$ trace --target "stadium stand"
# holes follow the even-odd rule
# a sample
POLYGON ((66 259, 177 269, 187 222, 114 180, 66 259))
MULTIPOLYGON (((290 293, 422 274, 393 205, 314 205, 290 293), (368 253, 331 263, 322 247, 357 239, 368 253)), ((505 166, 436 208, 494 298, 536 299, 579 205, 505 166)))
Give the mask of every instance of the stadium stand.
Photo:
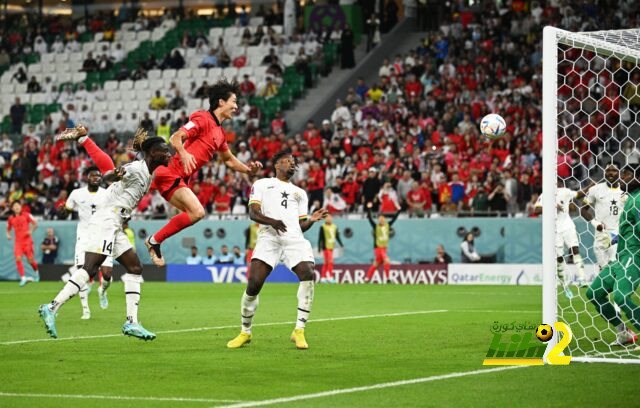
MULTIPOLYGON (((409 54, 393 56, 379 68, 378 78, 352 84, 329 118, 312 118, 304 132, 286 136, 287 125, 279 112, 290 107, 319 72, 327 72, 337 59, 337 44, 311 32, 283 38, 280 25, 263 26, 260 18, 252 19, 246 27, 235 26, 232 20, 174 20, 168 17, 152 23, 122 23, 111 37, 113 41, 105 42, 103 31, 84 38, 81 51, 61 54, 43 52, 39 61, 14 63, 1 77, 3 131, 10 131, 16 95, 25 106, 24 147, 4 137, 2 152, 4 163, 2 190, 9 199, 28 198, 34 201, 35 213, 46 217, 61 193, 76 185, 79 171, 87 162, 83 153, 51 142, 51 133, 80 121, 97 123, 94 131, 106 134, 101 143, 118 163, 129 159, 121 129, 133 130, 138 123, 152 131, 174 130, 186 121, 188 113, 204 106, 202 81, 224 76, 242 82, 247 74, 246 94, 235 122, 226 126, 229 142, 248 159, 260 159, 269 167, 269 157, 285 146, 290 147, 301 164, 295 181, 309 192, 312 206, 329 206, 332 212, 363 212, 363 205, 372 200, 377 208, 391 209, 398 205, 411 215, 531 215, 541 184, 541 89, 541 53, 538 35, 528 31, 531 26, 549 23, 570 29, 587 30, 598 20, 598 27, 635 24, 635 13, 609 15, 598 6, 572 11, 571 7, 538 6, 527 9, 513 1, 510 9, 499 10, 492 4, 481 10, 452 9, 437 31, 430 31, 409 54), (485 113, 500 110, 508 123, 508 137, 489 144, 478 135, 477 122, 485 113), (99 54, 122 49, 123 60, 104 72, 81 70, 89 51, 99 54), (148 110, 154 92, 161 91, 168 103, 179 96, 175 109, 148 110), (74 73, 42 69, 73 58, 78 69, 74 73), (35 170, 46 154, 54 167, 50 178, 35 170), (28 94, 27 82, 33 75, 45 92, 28 94), (74 111, 64 107, 66 98, 81 98, 74 111), (281 64, 281 74, 267 65, 275 54, 281 64), (177 50, 184 66, 173 68, 171 58, 177 50), (52 82, 62 94, 55 100, 47 90, 52 82), (27 76, 21 84, 11 79, 22 69, 27 76), (272 80, 278 93, 268 91, 267 76, 272 80), (129 76, 118 78, 118 70, 126 71, 129 76)), ((198 179, 190 181, 208 212, 215 212, 215 202, 223 185, 231 198, 230 213, 245 213, 250 182, 230 173, 215 161, 202 169, 198 179)), ((172 212, 151 193, 139 210, 146 217, 162 217, 172 212)))

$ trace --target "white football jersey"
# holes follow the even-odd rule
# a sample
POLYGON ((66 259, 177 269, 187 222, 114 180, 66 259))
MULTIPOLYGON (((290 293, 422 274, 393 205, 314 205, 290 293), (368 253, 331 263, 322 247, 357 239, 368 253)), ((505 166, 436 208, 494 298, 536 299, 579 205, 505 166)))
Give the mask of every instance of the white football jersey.
MULTIPOLYGON (((556 198, 556 205, 562 207, 557 209, 557 217, 556 222, 557 230, 561 231, 572 227, 575 228, 569 212, 571 202, 576 196, 578 193, 567 188, 562 187, 557 189, 556 198)), ((542 207, 542 201, 543 193, 538 198, 535 204, 535 207, 542 207)))
POLYGON ((290 182, 285 182, 275 178, 263 178, 254 183, 251 190, 249 205, 254 204, 260 204, 262 213, 266 216, 281 221, 286 225, 287 229, 286 233, 282 234, 278 234, 272 227, 261 225, 259 233, 274 236, 292 238, 303 238, 303 234, 298 221, 306 218, 308 210, 308 198, 305 191, 290 182))
POLYGON ((605 183, 600 183, 591 187, 588 191, 584 201, 594 209, 594 219, 603 224, 606 230, 617 234, 620 214, 624 206, 624 201, 626 201, 626 194, 618 187, 614 188, 609 186, 605 183))
POLYGON ((566 227, 574 226, 573 222, 570 215, 570 205, 573 199, 577 196, 577 192, 571 190, 567 188, 562 187, 557 189, 556 198, 556 205, 562 207, 557 209, 557 217, 556 221, 559 229, 566 227))
POLYGON ((121 217, 128 218, 133 210, 137 207, 140 201, 148 191, 150 187, 152 177, 144 160, 137 160, 124 165, 126 172, 122 179, 111 184, 107 190, 107 207, 117 209, 121 217))
POLYGON ((73 190, 69 196, 65 204, 68 211, 75 211, 78 213, 79 221, 77 227, 77 237, 83 236, 87 233, 88 223, 91 216, 97 211, 105 207, 107 200, 107 189, 101 188, 100 186, 96 192, 90 192, 87 186, 73 190))

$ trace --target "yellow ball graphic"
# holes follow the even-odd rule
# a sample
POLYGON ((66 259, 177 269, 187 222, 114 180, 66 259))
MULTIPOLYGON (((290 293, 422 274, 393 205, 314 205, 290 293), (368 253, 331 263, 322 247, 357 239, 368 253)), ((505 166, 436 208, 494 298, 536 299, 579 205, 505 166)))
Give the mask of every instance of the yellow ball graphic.
POLYGON ((536 331, 536 336, 540 341, 544 343, 548 341, 552 338, 553 334, 553 329, 551 325, 546 324, 543 324, 539 325, 536 331))

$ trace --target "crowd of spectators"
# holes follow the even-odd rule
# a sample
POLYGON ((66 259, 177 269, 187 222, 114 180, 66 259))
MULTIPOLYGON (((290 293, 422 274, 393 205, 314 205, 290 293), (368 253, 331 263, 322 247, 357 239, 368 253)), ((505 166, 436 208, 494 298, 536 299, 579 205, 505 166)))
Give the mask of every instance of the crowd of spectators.
MULTIPOLYGON (((430 32, 408 54, 390 56, 383 64, 375 81, 358 80, 337 103, 330 118, 309 121, 304 132, 287 136, 286 121, 278 114, 268 130, 248 125, 256 118, 254 107, 242 104, 234 122, 225 124, 228 141, 241 160, 261 160, 266 165, 262 176, 274 175, 270 158, 282 148, 290 148, 300 165, 293 181, 308 192, 312 209, 325 206, 333 213, 363 212, 363 206, 370 202, 381 212, 393 213, 400 209, 415 217, 454 214, 483 215, 533 215, 533 207, 541 188, 541 99, 541 26, 548 24, 576 31, 625 27, 636 25, 638 4, 628 0, 621 2, 615 12, 609 12, 608 1, 577 3, 570 2, 514 0, 501 9, 490 2, 477 9, 452 8, 438 30, 430 32), (479 134, 477 123, 482 116, 492 111, 501 114, 507 122, 507 134, 493 143, 479 134)), ((2 138, 3 179, 8 200, 23 198, 31 200, 38 211, 46 216, 78 183, 78 173, 89 163, 85 153, 69 146, 53 143, 49 136, 42 140, 26 135, 23 149, 15 149, 6 138, 2 138)), ((189 183, 209 213, 244 214, 252 181, 231 172, 214 159, 189 183)), ((140 205, 139 212, 150 217, 166 218, 172 211, 157 192, 151 192, 140 205)), ((112 133, 103 146, 118 165, 132 158, 120 134, 112 133)), ((578 164, 587 167, 597 158, 561 148, 570 171, 578 164)), ((177 119, 160 121, 165 138, 187 120, 187 112, 182 112, 177 119)), ((135 113, 126 113, 120 119, 124 124, 141 120, 135 113)), ((155 131, 160 127, 145 115, 142 126, 155 131)), ((255 93, 256 85, 244 84, 243 93, 255 93)), ((638 153, 636 147, 627 143, 622 148, 638 153)), ((597 154, 599 145, 595 142, 590 148, 597 154)), ((66 126, 74 123, 69 116, 66 126)), ((193 95, 200 89, 194 85, 193 95)))

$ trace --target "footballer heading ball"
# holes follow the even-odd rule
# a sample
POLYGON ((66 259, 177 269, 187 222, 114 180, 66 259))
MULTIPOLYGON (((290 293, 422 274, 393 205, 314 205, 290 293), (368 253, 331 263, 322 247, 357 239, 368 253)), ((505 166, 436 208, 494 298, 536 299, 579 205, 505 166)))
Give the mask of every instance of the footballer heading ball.
POLYGON ((536 336, 541 342, 545 343, 549 341, 552 337, 553 335, 553 330, 551 325, 546 324, 543 324, 539 325, 536 331, 536 336))
POLYGON ((506 122, 500 115, 492 113, 487 115, 481 120, 480 125, 480 130, 482 134, 486 137, 490 139, 496 139, 501 137, 505 133, 506 129, 506 122))

